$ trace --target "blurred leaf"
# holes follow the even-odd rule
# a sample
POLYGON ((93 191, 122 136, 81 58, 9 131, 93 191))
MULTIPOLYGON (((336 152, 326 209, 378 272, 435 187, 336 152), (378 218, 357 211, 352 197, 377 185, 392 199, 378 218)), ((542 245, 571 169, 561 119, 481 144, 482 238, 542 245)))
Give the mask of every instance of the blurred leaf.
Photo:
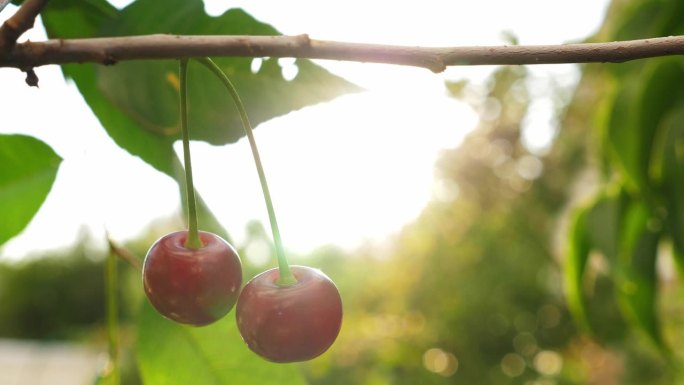
POLYGON ((659 321, 656 310, 656 291, 657 285, 656 262, 658 243, 660 235, 658 231, 653 229, 654 225, 648 207, 640 201, 634 200, 624 209, 623 222, 620 244, 620 254, 617 260, 617 277, 618 297, 627 320, 631 321, 634 326, 643 330, 657 345, 664 347, 661 334, 659 321))
MULTIPOLYGON (((597 288, 596 278, 592 279, 592 285, 590 291, 586 280, 588 259, 592 251, 599 251, 604 257, 610 269, 618 255, 620 227, 621 203, 622 198, 618 191, 610 188, 598 194, 592 203, 586 206, 576 209, 569 230, 568 248, 565 269, 565 281, 566 295, 570 310, 578 323, 587 332, 591 332, 604 339, 609 340, 613 339, 615 330, 607 331, 603 324, 605 319, 614 317, 615 310, 605 301, 614 302, 615 298, 610 291, 604 293, 607 282, 601 282, 601 288, 597 288), (592 292, 591 298, 586 294, 592 292)), ((597 273, 592 272, 592 278, 597 273)))
POLYGON ((675 107, 663 124, 663 130, 667 133, 663 151, 662 176, 663 193, 667 210, 667 224, 669 233, 673 239, 675 253, 680 269, 684 272, 684 229, 684 102, 675 107))
POLYGON ((0 188, 0 212, 2 216, 0 223, 0 245, 23 230, 39 209, 53 185, 61 159, 48 145, 32 137, 21 135, 0 135, 0 188))
POLYGON ((469 83, 466 79, 462 79, 458 80, 451 81, 449 80, 445 81, 445 85, 450 96, 461 100, 464 96, 464 91, 469 83))
POLYGON ((663 139, 667 133, 662 128, 662 123, 667 116, 675 107, 684 103, 684 87, 680 87, 684 82, 684 67, 680 60, 663 59, 651 62, 649 67, 650 75, 640 95, 638 124, 643 132, 641 136, 642 143, 641 147, 643 167, 646 172, 657 178, 659 175, 652 175, 658 172, 659 158, 662 153, 663 139))
POLYGON ((163 318, 145 301, 139 320, 137 353, 143 382, 148 385, 175 385, 200 384, 204 385, 233 384, 258 384, 262 385, 275 384, 281 385, 306 383, 297 365, 269 363, 251 352, 242 341, 237 329, 233 312, 212 325, 199 328, 183 326, 163 318))
POLYGON ((575 210, 570 226, 568 244, 568 249, 566 255, 564 273, 565 291, 569 309, 578 324, 587 332, 591 330, 587 316, 587 311, 583 292, 584 282, 584 275, 589 254, 591 247, 589 237, 586 226, 587 217, 590 207, 584 207, 575 210))
POLYGON ((607 259, 610 262, 614 261, 618 253, 618 249, 620 226, 620 215, 622 194, 614 189, 608 189, 599 195, 587 214, 586 225, 588 234, 592 247, 601 252, 607 259))
POLYGON ((659 162, 660 152, 653 149, 663 134, 658 132, 662 121, 670 109, 684 98, 684 87, 679 86, 684 83, 684 68, 679 61, 666 59, 651 62, 645 70, 648 80, 642 83, 636 82, 621 83, 614 99, 612 110, 608 117, 606 139, 614 153, 619 166, 623 171, 630 190, 637 191, 648 196, 654 193, 653 181, 660 176, 654 173, 654 168, 659 162))
POLYGON ((613 34, 615 40, 630 40, 646 38, 656 36, 662 36, 664 23, 663 16, 667 16, 665 13, 668 7, 668 3, 661 0, 638 1, 630 4, 631 8, 627 9, 619 15, 619 19, 616 23, 617 27, 613 34))
POLYGON ((608 145, 603 147, 609 148, 614 155, 618 166, 623 172, 626 183, 633 189, 642 188, 646 183, 646 173, 643 167, 643 161, 641 152, 642 148, 641 138, 643 131, 637 124, 636 104, 637 88, 638 83, 622 84, 613 98, 613 104, 611 110, 607 116, 605 139, 608 145))

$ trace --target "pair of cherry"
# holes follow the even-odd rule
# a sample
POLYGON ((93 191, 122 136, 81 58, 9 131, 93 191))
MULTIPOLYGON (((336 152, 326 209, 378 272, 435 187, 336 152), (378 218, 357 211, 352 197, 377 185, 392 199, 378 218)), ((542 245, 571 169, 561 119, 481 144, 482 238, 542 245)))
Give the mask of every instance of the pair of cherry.
POLYGON ((290 266, 296 282, 285 285, 278 282, 279 270, 275 268, 261 273, 248 282, 241 291, 242 271, 239 256, 233 247, 219 236, 206 232, 198 232, 203 247, 191 248, 186 246, 188 231, 178 231, 162 237, 151 247, 145 259, 143 270, 143 281, 145 293, 152 304, 162 315, 176 322, 198 326, 207 325, 225 316, 237 302, 236 311, 237 325, 244 341, 251 350, 266 359, 275 362, 290 362, 310 360, 325 352, 332 344, 339 333, 342 317, 342 306, 339 293, 333 282, 319 270, 302 266, 290 266))
POLYGON ((179 81, 181 122, 188 207, 188 230, 171 233, 158 240, 149 250, 143 266, 143 286, 148 299, 161 314, 174 321, 197 326, 207 325, 225 316, 237 302, 236 315, 238 328, 243 339, 251 350, 268 360, 275 362, 292 362, 310 360, 325 352, 332 344, 340 331, 342 316, 341 298, 335 284, 319 270, 301 266, 289 266, 282 245, 270 194, 249 119, 237 91, 224 72, 210 58, 194 58, 219 78, 229 92, 238 110, 253 154, 273 232, 279 268, 261 273, 248 282, 241 291, 242 271, 239 256, 233 247, 217 235, 198 230, 190 151, 187 112, 187 73, 188 59, 180 59, 179 81))

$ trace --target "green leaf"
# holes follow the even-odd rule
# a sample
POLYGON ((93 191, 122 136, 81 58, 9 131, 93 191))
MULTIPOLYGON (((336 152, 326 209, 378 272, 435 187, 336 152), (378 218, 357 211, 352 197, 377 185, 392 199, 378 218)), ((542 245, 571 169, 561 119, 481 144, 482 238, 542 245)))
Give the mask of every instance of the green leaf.
POLYGON ((613 34, 614 40, 629 40, 640 39, 655 36, 661 36, 663 27, 668 16, 667 12, 669 7, 668 3, 661 0, 648 0, 635 2, 627 5, 632 8, 625 10, 618 15, 619 19, 616 24, 618 26, 613 34))
MULTIPOLYGON (((159 170, 173 176, 172 143, 180 138, 177 81, 178 62, 171 60, 122 62, 113 66, 69 65, 63 67, 66 76, 74 79, 82 94, 114 141, 132 154, 138 156, 159 170)), ((344 93, 355 92, 360 89, 307 60, 299 60, 287 65, 276 59, 265 60, 256 74, 251 71, 252 58, 220 58, 215 60, 229 75, 239 91, 254 125, 312 104, 328 101, 344 93), (297 66, 297 77, 289 81, 284 78, 282 66, 297 66)), ((121 36, 137 34, 169 33, 195 35, 206 34, 275 35, 280 34, 272 27, 256 20, 242 10, 230 10, 217 18, 206 15, 202 0, 168 0, 162 8, 155 0, 138 0, 120 12, 114 11, 101 12, 99 8, 91 13, 100 21, 96 33, 88 36, 121 36)), ((199 65, 191 65, 189 69, 189 121, 191 138, 217 144, 235 142, 245 134, 233 103, 219 81, 199 65)), ((78 20, 84 11, 64 10, 58 12, 48 8, 44 16, 49 37, 57 38, 71 32, 75 28, 61 19, 78 20)), ((77 30, 92 33, 91 25, 84 25, 77 30)), ((90 0, 86 3, 101 5, 104 1, 90 0)))
POLYGON ((662 189, 667 211, 666 223, 669 233, 672 238, 677 262, 681 272, 684 273, 684 227, 684 102, 675 107, 670 114, 664 121, 662 130, 666 132, 663 149, 662 166, 662 189))
MULTIPOLYGON (((172 144, 180 139, 177 80, 178 62, 168 61, 123 62, 109 67, 90 65, 72 64, 62 66, 64 75, 74 81, 80 92, 112 139, 122 148, 175 179, 182 188, 184 183, 182 173, 178 173, 178 160, 172 144)), ((42 15, 49 38, 66 38, 159 33, 198 34, 228 34, 275 35, 279 33, 272 27, 259 22, 241 10, 232 10, 219 17, 210 17, 206 14, 201 0, 184 1, 180 0, 166 1, 162 8, 157 1, 139 0, 120 12, 103 0, 65 0, 49 3, 42 15)), ((256 124, 311 104, 323 102, 347 92, 359 91, 357 87, 336 76, 307 60, 297 60, 298 75, 291 81, 284 80, 278 60, 266 60, 256 74, 251 72, 251 58, 221 58, 216 61, 230 76, 240 92, 252 122, 256 124)), ((191 138, 217 144, 233 142, 244 136, 244 132, 232 100, 219 81, 211 77, 210 72, 196 64, 189 67, 189 118, 191 138)), ((227 238, 227 235, 200 197, 198 204, 200 226, 227 238)))
POLYGON ((302 384, 306 383, 297 366, 292 364, 276 364, 267 362, 250 351, 241 339, 232 313, 215 323, 206 327, 196 328, 178 324, 161 317, 146 301, 140 316, 138 333, 137 354, 142 378, 145 385, 176 385, 199 384, 206 385, 279 384, 302 384))
POLYGON ((53 185, 61 159, 48 145, 32 137, 21 135, 0 135, 0 188, 0 211, 2 215, 0 222, 0 245, 23 230, 39 209, 53 185))
POLYGON ((593 248, 599 251, 606 257, 609 262, 613 261, 616 257, 618 253, 618 247, 620 227, 620 217, 621 201, 622 195, 618 189, 612 188, 608 188, 599 194, 587 214, 586 224, 589 240, 593 248))
POLYGON ((662 138, 661 122, 672 108, 684 99, 684 79, 684 66, 678 60, 662 59, 651 61, 644 71, 648 80, 642 83, 634 82, 627 82, 621 85, 614 99, 613 106, 607 124, 607 133, 606 138, 609 142, 609 147, 613 150, 618 165, 623 172, 627 184, 633 192, 638 192, 649 197, 653 195, 656 188, 655 184, 659 176, 656 171, 661 152, 656 149, 662 138))
MULTIPOLYGON (((175 156, 172 147, 173 139, 154 134, 149 131, 139 129, 138 124, 134 119, 104 97, 97 84, 97 73, 95 65, 75 64, 62 65, 64 76, 73 80, 83 97, 114 141, 120 146, 132 154, 141 156, 145 161, 157 169, 173 176, 173 163, 175 156)), ((49 2, 41 16, 48 34, 49 38, 68 38, 91 37, 97 36, 103 25, 111 22, 118 17, 119 11, 104 0, 67 0, 69 1, 49 2)))
POLYGON ((644 166, 653 178, 657 179, 658 175, 653 175, 659 164, 659 158, 662 152, 662 140, 666 132, 662 129, 663 123, 672 110, 676 110, 677 106, 684 105, 684 87, 680 87, 684 82, 684 66, 680 60, 667 59, 656 60, 650 63, 650 76, 640 95, 639 118, 638 124, 644 133, 641 138, 644 142, 642 146, 644 166))
POLYGON ((584 207, 576 209, 570 224, 564 271, 564 278, 566 298, 569 310, 581 328, 588 332, 591 330, 587 315, 587 307, 585 301, 583 290, 584 284, 584 275, 589 254, 591 249, 589 237, 586 226, 586 218, 590 207, 584 207))
POLYGON ((622 217, 623 223, 620 242, 620 253, 617 263, 616 285, 618 289, 618 298, 625 318, 638 328, 642 330, 660 347, 664 348, 656 306, 657 283, 656 264, 657 251, 660 234, 648 208, 642 201, 634 200, 626 206, 622 217))
POLYGON ((637 90, 637 83, 629 83, 620 85, 613 99, 613 104, 607 117, 603 139, 608 144, 603 147, 611 150, 616 165, 623 174, 624 182, 634 191, 646 185, 646 172, 642 169, 641 138, 642 130, 637 124, 636 104, 637 90))
POLYGON ((61 0, 48 2, 41 14, 41 18, 45 27, 49 37, 68 38, 79 38, 95 36, 103 23, 114 18, 119 11, 105 0, 61 0))
POLYGON ((612 282, 599 275, 603 274, 588 267, 589 259, 592 251, 601 252, 610 271, 618 253, 620 226, 620 212, 622 196, 617 189, 606 189, 598 194, 590 204, 576 209, 570 225, 564 272, 565 290, 569 309, 578 324, 585 332, 589 332, 604 340, 613 340, 621 337, 623 322, 616 306, 612 282))

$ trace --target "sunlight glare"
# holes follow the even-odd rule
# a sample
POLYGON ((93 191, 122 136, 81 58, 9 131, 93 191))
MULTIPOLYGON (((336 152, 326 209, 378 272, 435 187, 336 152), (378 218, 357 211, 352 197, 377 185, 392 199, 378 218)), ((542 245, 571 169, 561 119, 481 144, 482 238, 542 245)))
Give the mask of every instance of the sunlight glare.
MULTIPOLYGON (((338 98, 335 102, 310 107, 263 124, 255 132, 286 246, 301 252, 329 243, 353 248, 367 239, 386 236, 417 216, 432 195, 432 171, 439 151, 456 146, 477 121, 475 113, 464 105, 453 100, 416 94, 398 95, 394 93, 369 92, 338 98)), ((201 143, 193 143, 193 156, 197 158, 196 184, 211 207, 228 227, 228 231, 240 242, 246 238, 244 224, 254 218, 267 225, 268 221, 256 173, 246 141, 242 140, 236 144, 225 147, 214 147, 201 143), (225 178, 216 178, 217 170, 224 170, 225 178), (201 167, 202 163, 220 165, 213 168, 201 167)))

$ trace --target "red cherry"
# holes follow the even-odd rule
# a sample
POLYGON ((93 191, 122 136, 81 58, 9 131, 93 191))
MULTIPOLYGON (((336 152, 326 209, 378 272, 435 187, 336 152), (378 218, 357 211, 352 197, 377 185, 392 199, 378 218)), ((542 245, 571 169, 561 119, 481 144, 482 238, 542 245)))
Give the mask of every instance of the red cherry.
POLYGON ((342 304, 339 292, 332 280, 319 270, 302 266, 290 266, 291 270, 298 282, 290 286, 279 286, 276 282, 279 277, 279 270, 275 268, 261 273, 248 282, 239 296, 236 309, 237 324, 242 338, 250 349, 267 360, 280 363, 310 360, 320 355, 330 347, 339 333, 342 320, 342 304))
POLYGON ((236 301, 242 281, 242 273, 240 259, 234 248, 219 236, 205 232, 199 232, 199 236, 204 246, 198 249, 185 248, 188 231, 178 231, 162 237, 152 245, 145 258, 143 268, 143 280, 144 290, 149 300, 159 313, 176 322, 198 326, 207 325, 221 318, 231 310, 236 301))

